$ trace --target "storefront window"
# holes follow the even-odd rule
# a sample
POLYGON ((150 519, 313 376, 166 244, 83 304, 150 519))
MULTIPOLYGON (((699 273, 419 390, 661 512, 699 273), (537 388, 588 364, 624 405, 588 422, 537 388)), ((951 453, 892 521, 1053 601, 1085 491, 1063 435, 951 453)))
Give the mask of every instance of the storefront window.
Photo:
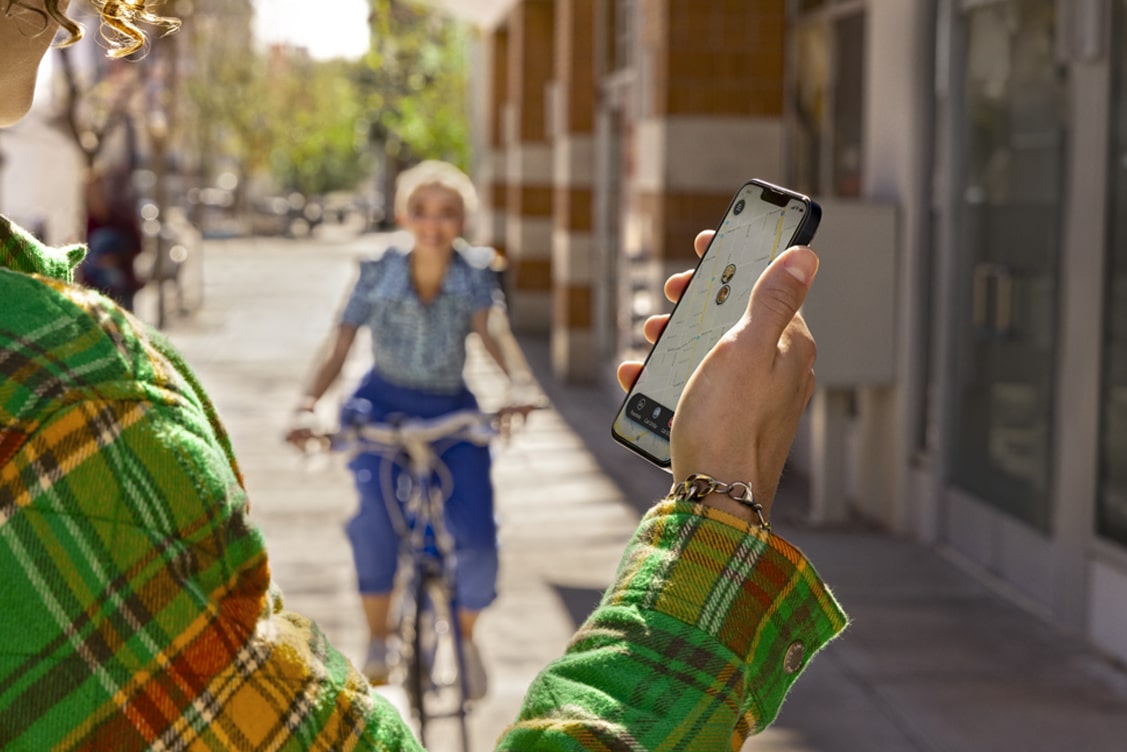
POLYGON ((956 306, 960 344, 955 366, 957 399, 951 473, 954 483, 993 507, 1044 531, 1051 520, 1050 491, 1057 336, 1056 326, 1064 192, 1067 78, 1055 55, 1055 5, 1053 0, 1007 0, 975 5, 965 13, 966 40, 963 103, 966 114, 961 145, 964 178, 958 227, 959 299, 956 306))
POLYGON ((1103 366, 1101 451, 1097 525, 1098 533, 1127 546, 1127 51, 1122 43, 1127 40, 1127 0, 1120 0, 1116 6, 1116 33, 1118 43, 1112 49, 1115 83, 1113 103, 1111 181, 1106 276, 1103 366))
POLYGON ((793 164, 795 175, 793 187, 804 194, 820 194, 825 134, 829 80, 829 27, 821 23, 804 23, 796 28, 797 71, 794 104, 795 119, 793 164))
POLYGON ((838 4, 827 9, 800 13, 795 28, 796 74, 792 98, 795 124, 792 159, 793 187, 802 192, 818 196, 857 197, 861 194, 864 38, 865 20, 864 11, 853 5, 838 4))
POLYGON ((857 197, 861 195, 863 91, 864 29, 864 15, 858 11, 841 17, 834 22, 836 80, 835 84, 833 131, 832 184, 833 195, 841 197, 857 197))

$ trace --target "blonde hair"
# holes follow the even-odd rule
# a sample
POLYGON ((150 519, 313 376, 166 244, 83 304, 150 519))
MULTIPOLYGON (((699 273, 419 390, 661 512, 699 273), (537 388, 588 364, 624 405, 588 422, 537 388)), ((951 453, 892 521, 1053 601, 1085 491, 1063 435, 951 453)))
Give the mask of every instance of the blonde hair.
POLYGON ((409 201, 418 190, 426 187, 437 186, 453 191, 462 198, 464 219, 468 221, 478 207, 477 193, 470 178, 454 165, 443 161, 427 160, 399 174, 396 181, 395 201, 394 205, 396 216, 407 217, 409 201))
MULTIPOLYGON (((117 58, 125 57, 142 49, 147 41, 142 24, 160 28, 165 34, 174 31, 181 25, 177 19, 160 16, 151 9, 159 3, 152 0, 88 0, 100 18, 100 35, 107 45, 107 55, 117 58)), ((83 28, 60 9, 60 0, 43 0, 42 9, 32 6, 25 0, 0 0, 4 13, 10 16, 20 11, 40 15, 46 29, 49 18, 55 20, 70 36, 61 46, 68 46, 83 38, 83 28)))

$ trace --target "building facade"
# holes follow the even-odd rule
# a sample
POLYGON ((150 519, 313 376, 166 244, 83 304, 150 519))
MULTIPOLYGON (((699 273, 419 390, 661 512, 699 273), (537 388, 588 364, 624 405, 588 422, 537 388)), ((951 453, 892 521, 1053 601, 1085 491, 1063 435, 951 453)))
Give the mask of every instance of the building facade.
POLYGON ((815 242, 824 263, 806 311, 819 343, 819 388, 793 458, 811 477, 813 517, 831 522, 851 512, 940 548, 1021 604, 1127 661, 1127 51, 1127 0, 630 0, 520 0, 491 13, 477 52, 478 177, 486 203, 481 230, 509 257, 513 326, 550 336, 555 374, 569 380, 606 380, 618 358, 644 351, 640 322, 666 308, 660 285, 669 273, 692 265, 692 236, 717 223, 735 187, 757 176, 807 192, 824 206, 824 220, 815 242))

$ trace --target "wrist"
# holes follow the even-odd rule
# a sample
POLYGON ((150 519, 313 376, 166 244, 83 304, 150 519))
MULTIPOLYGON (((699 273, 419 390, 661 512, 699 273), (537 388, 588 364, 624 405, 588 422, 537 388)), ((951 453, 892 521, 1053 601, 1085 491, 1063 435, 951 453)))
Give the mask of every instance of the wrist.
POLYGON ((755 493, 753 484, 749 481, 729 481, 701 473, 693 473, 674 483, 669 492, 669 498, 681 501, 689 501, 712 507, 769 531, 771 528, 769 520, 769 502, 765 504, 759 501, 755 493))
POLYGON ((297 404, 294 409, 294 413, 310 412, 314 412, 316 407, 317 399, 312 397, 306 397, 297 404))

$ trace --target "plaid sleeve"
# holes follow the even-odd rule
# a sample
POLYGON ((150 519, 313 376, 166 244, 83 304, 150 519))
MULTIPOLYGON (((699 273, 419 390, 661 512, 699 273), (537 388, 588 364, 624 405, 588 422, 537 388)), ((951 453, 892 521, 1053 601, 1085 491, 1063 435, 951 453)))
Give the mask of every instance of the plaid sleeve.
POLYGON ((644 518, 602 603, 574 637, 564 657, 549 666, 533 683, 519 718, 502 739, 500 750, 629 750, 739 749, 747 737, 766 728, 775 718, 785 695, 813 655, 846 627, 846 618, 832 595, 800 552, 782 539, 708 507, 665 500, 644 518))
POLYGON ((141 325, 96 293, 8 271, 0 279, 0 455, 0 735, 0 748, 7 750, 304 750, 309 749, 410 750, 419 749, 396 711, 377 695, 309 620, 285 611, 272 583, 263 539, 249 518, 246 497, 222 429, 194 380, 141 325))

